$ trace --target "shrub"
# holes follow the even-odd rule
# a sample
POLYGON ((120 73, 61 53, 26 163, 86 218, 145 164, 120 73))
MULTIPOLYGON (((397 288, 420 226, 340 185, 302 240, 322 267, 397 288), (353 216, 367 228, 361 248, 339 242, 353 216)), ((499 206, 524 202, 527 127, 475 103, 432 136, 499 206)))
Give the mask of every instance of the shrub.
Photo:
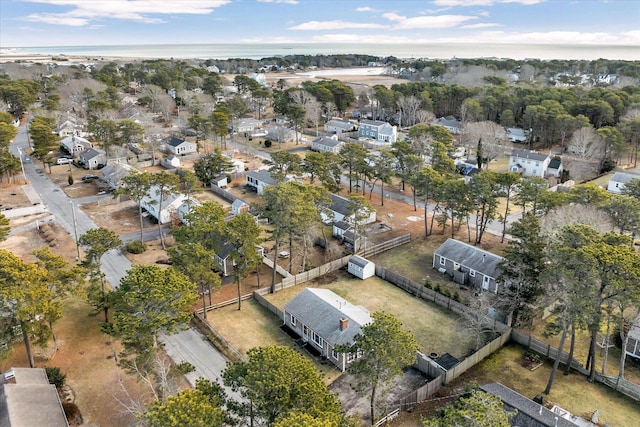
POLYGON ((453 295, 452 299, 457 302, 460 302, 460 295, 458 291, 455 291, 453 295))
POLYGON ((433 290, 436 292, 440 292, 441 288, 439 284, 435 284, 437 285, 433 286, 433 290))
POLYGON ((432 289, 433 287, 433 285, 429 278, 426 278, 424 284, 425 287, 429 289, 432 289))
POLYGON ((133 240, 135 241, 128 242, 126 245, 126 251, 132 254, 139 254, 143 253, 146 249, 146 244, 139 240, 133 240))
POLYGON ((50 384, 54 384, 57 389, 60 389, 64 384, 66 380, 66 374, 61 372, 60 368, 56 367, 45 367, 45 371, 50 384))
POLYGON ((271 140, 265 140, 264 143, 265 147, 269 148, 269 146, 270 148, 272 144, 271 140))
POLYGON ((450 291, 446 288, 442 288, 440 292, 443 296, 448 297, 450 297, 450 291))

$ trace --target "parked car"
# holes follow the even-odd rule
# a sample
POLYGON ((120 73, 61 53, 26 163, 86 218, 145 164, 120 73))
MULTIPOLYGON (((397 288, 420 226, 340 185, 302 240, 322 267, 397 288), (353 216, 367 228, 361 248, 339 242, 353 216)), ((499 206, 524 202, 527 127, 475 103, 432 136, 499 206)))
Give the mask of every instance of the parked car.
POLYGON ((56 162, 57 165, 61 165, 68 164, 72 162, 72 159, 70 159, 66 157, 61 157, 57 159, 56 162))

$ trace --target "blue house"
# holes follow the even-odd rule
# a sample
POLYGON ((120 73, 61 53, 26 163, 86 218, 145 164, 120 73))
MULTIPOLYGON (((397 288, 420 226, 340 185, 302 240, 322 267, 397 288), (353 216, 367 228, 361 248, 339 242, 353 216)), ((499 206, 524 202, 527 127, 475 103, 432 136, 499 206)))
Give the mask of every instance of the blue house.
POLYGON ((372 139, 380 143, 391 144, 397 142, 397 127, 389 124, 389 123, 377 120, 361 120, 357 135, 362 138, 372 139))

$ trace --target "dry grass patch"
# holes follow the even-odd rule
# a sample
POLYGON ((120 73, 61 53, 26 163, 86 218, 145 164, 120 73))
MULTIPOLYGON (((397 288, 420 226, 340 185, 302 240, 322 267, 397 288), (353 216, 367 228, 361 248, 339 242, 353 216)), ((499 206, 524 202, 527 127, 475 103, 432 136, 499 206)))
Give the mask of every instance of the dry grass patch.
MULTIPOLYGON (((397 427, 422 427, 421 418, 433 416, 437 408, 450 402, 440 396, 455 395, 463 390, 465 383, 474 382, 481 385, 498 381, 527 397, 532 398, 544 390, 551 370, 551 363, 547 362, 534 371, 523 367, 521 362, 526 350, 518 345, 508 345, 489 357, 458 379, 441 390, 438 399, 425 402, 417 406, 412 413, 403 413, 393 425, 397 427)), ((545 396, 545 404, 555 404, 576 415, 589 419, 595 409, 599 410, 600 426, 605 424, 619 427, 631 427, 637 425, 637 415, 640 410, 640 404, 599 383, 589 383, 583 376, 574 374, 565 376, 559 371, 549 396, 545 396)))
MULTIPOLYGON (((304 355, 308 356, 292 339, 281 330, 282 320, 263 307, 256 300, 251 299, 242 303, 242 310, 238 311, 235 304, 208 312, 208 322, 215 329, 239 351, 245 356, 249 349, 260 346, 273 345, 280 345, 290 347, 304 355)), ((322 376, 328 384, 334 381, 340 373, 335 367, 327 362, 321 364, 316 360, 312 359, 322 376)))
MULTIPOLYGON (((452 313, 432 303, 411 296, 402 290, 376 276, 363 281, 340 271, 329 284, 325 278, 319 281, 309 282, 307 286, 329 289, 355 305, 361 305, 371 312, 386 311, 397 317, 406 329, 412 332, 416 338, 420 349, 424 353, 443 353, 447 352, 459 358, 466 354, 472 347, 472 338, 464 329, 459 318, 452 313)), ((295 286, 265 297, 275 305, 281 308, 292 298, 305 288, 302 286, 295 286)))

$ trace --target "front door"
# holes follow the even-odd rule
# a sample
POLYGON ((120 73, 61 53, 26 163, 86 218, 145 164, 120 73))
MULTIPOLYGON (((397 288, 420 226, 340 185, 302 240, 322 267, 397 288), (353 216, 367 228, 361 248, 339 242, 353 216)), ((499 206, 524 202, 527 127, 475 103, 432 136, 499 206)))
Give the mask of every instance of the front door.
POLYGON ((488 276, 484 276, 483 279, 482 288, 483 290, 487 290, 489 289, 489 285, 490 279, 488 276))
POLYGON ((308 337, 309 331, 308 327, 306 326, 307 325, 303 326, 303 339, 304 341, 308 341, 308 337))

